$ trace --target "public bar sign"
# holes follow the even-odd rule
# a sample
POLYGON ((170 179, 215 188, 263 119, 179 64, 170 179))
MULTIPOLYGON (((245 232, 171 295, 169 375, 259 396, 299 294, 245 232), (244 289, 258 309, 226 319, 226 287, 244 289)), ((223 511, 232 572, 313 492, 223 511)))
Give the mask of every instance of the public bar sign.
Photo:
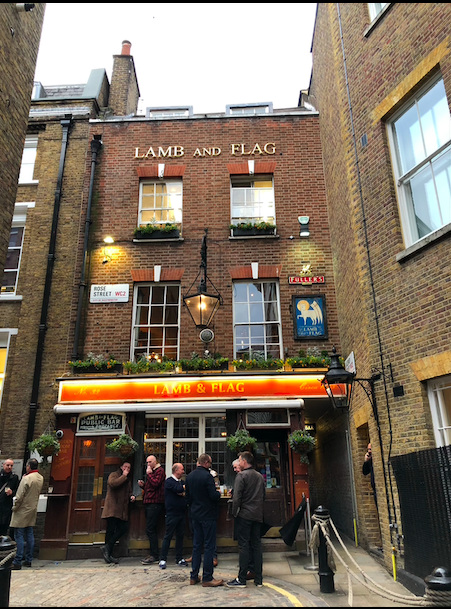
POLYGON ((129 301, 129 284, 115 284, 111 285, 95 284, 91 285, 90 299, 90 303, 104 303, 127 302, 129 301))
POLYGON ((124 433, 125 427, 125 421, 124 414, 118 413, 94 413, 90 414, 83 414, 78 417, 77 433, 92 434, 98 433, 107 434, 115 434, 124 433))

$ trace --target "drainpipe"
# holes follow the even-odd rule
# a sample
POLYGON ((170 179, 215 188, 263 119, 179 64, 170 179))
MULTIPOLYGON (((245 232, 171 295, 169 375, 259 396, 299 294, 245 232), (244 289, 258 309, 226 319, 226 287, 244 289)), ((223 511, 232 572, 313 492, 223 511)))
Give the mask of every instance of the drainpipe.
POLYGON ((55 257, 56 239, 62 189, 62 183, 67 149, 69 132, 72 122, 72 115, 68 114, 61 122, 62 130, 62 141, 58 174, 55 195, 49 251, 47 261, 47 267, 42 304, 37 347, 30 405, 29 410, 28 426, 24 454, 24 468, 29 454, 28 443, 33 440, 37 410, 37 405, 41 375, 45 335, 47 328, 47 315, 51 290, 51 286, 55 257))
POLYGON ((102 144, 100 135, 95 135, 91 143, 91 151, 92 155, 91 162, 91 170, 87 209, 85 224, 84 244, 83 253, 83 259, 81 275, 79 287, 79 292, 75 330, 72 357, 72 361, 79 358, 78 349, 81 321, 81 317, 83 305, 84 293, 86 285, 85 281, 87 262, 88 244, 91 221, 91 212, 93 193, 94 178, 98 152, 100 151, 102 144))

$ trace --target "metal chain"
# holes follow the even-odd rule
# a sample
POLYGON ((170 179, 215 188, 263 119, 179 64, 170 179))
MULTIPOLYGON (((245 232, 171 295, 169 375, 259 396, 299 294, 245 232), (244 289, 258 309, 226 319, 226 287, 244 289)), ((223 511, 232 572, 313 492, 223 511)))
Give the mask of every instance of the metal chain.
POLYGON ((15 557, 17 552, 16 548, 15 550, 14 550, 4 558, 1 560, 0 561, 0 567, 1 567, 10 560, 10 559, 15 557))

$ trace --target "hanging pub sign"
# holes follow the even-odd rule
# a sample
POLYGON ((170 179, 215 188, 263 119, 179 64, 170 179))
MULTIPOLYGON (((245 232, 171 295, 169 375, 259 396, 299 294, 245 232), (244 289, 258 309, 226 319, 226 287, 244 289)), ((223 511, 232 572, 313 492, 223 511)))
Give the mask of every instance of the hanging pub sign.
POLYGON ((294 327, 294 336, 295 340, 314 339, 327 339, 326 311, 325 300, 325 296, 321 294, 307 296, 292 296, 292 308, 294 327))
POLYGON ((77 433, 81 435, 91 435, 95 434, 110 435, 115 435, 125 433, 125 415, 122 413, 102 413, 81 414, 78 418, 77 433))

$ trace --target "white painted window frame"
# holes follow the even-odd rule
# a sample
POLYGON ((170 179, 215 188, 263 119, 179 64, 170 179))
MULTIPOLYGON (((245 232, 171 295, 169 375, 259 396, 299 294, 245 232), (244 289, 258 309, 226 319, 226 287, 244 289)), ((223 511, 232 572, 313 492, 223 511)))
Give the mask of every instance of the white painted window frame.
POLYGON ((33 178, 36 159, 38 142, 38 136, 26 136, 20 171, 18 181, 19 185, 28 184, 38 184, 39 180, 33 178), (31 163, 25 163, 24 160, 25 151, 33 148, 35 152, 33 162, 31 163))
POLYGON ((276 225, 275 204, 274 177, 272 174, 253 176, 249 175, 231 176, 230 184, 231 224, 248 223, 269 222, 276 225), (243 189, 250 193, 250 197, 253 198, 252 193, 256 190, 267 190, 272 192, 272 202, 266 205, 266 209, 263 214, 257 214, 256 211, 263 211, 253 206, 246 207, 253 215, 234 215, 234 211, 240 206, 234 204, 234 190, 243 189), (254 183, 260 181, 271 181, 273 187, 269 188, 255 188, 254 183), (247 181, 252 182, 253 186, 250 187, 240 186, 240 183, 244 183, 247 181))
POLYGON ((434 435, 437 447, 446 446, 451 444, 451 408, 449 412, 446 409, 444 393, 446 390, 449 400, 451 400, 451 374, 428 382, 427 386, 428 390, 428 397, 432 415, 434 435))
POLYGON ((147 209, 143 210, 143 199, 146 197, 143 194, 143 187, 151 185, 155 186, 164 184, 168 185, 173 184, 179 184, 181 188, 180 201, 180 206, 175 208, 168 207, 162 208, 155 208, 155 212, 157 209, 166 210, 175 210, 175 219, 174 223, 181 226, 183 213, 183 181, 180 179, 146 179, 140 181, 139 194, 138 226, 155 223, 157 225, 166 223, 167 221, 160 221, 155 219, 154 221, 146 222, 142 221, 142 215, 143 211, 150 211, 147 209))

